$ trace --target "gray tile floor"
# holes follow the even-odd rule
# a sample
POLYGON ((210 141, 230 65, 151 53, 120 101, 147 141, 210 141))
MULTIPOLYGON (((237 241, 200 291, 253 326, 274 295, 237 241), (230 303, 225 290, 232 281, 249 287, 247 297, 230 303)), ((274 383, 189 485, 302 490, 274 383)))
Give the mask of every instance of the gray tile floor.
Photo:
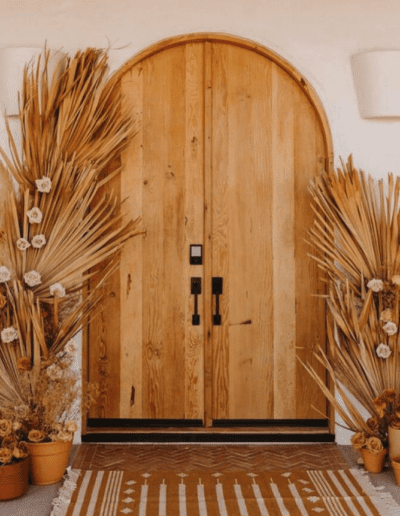
MULTIPOLYGON (((4 502, 0 502, 0 516, 49 516, 52 510, 52 500, 57 497, 59 489, 63 482, 58 483, 50 486, 36 486, 30 485, 28 491, 23 497, 13 500, 4 502)), ((395 500, 400 504, 400 489, 395 482, 392 468, 386 467, 381 474, 370 474, 369 477, 375 486, 384 486, 386 491, 390 492, 395 500)), ((353 451, 350 446, 338 446, 343 453, 350 467, 357 467, 357 461, 359 454, 353 451)), ((74 445, 70 458, 70 465, 72 462, 75 454, 78 448, 74 445)))

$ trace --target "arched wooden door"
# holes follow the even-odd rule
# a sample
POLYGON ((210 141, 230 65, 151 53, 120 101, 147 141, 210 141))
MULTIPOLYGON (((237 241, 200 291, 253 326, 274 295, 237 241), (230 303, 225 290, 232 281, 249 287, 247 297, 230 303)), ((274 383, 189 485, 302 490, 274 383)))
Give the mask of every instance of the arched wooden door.
POLYGON ((325 302, 314 294, 323 292, 316 265, 307 256, 306 233, 313 219, 307 187, 310 179, 327 165, 330 154, 330 137, 325 118, 306 82, 288 65, 272 53, 241 40, 222 36, 199 35, 171 40, 139 55, 119 71, 125 106, 137 120, 139 132, 122 158, 124 166, 120 186, 123 197, 127 197, 127 217, 141 216, 147 235, 133 239, 123 251, 120 271, 110 291, 110 305, 91 326, 89 348, 89 379, 100 381, 103 395, 91 417, 139 419, 145 421, 170 419, 208 425, 234 420, 236 425, 271 419, 317 419, 321 417, 311 406, 326 414, 326 401, 296 358, 318 365, 312 356, 315 345, 325 341, 325 302), (201 246, 203 264, 190 264, 190 245, 201 246), (196 296, 191 292, 192 280, 198 288, 200 278, 202 291, 196 296), (213 294, 213 288, 223 287, 221 295, 213 294), (195 319, 195 296, 199 321, 195 319))

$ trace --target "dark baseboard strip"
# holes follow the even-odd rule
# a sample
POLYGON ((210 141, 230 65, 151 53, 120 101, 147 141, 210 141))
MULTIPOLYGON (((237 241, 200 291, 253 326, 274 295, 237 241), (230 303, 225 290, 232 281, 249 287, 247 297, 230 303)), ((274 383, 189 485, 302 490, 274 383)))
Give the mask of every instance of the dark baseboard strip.
POLYGON ((162 428, 197 428, 203 426, 203 421, 200 419, 186 419, 188 420, 180 419, 132 419, 94 418, 89 418, 87 422, 88 428, 92 427, 103 428, 133 428, 137 427, 162 428))
POLYGON ((216 443, 220 442, 239 443, 247 443, 251 442, 258 443, 291 443, 295 442, 326 443, 333 443, 335 439, 335 434, 321 434, 319 433, 313 434, 230 434, 226 433, 222 434, 199 433, 193 434, 175 432, 166 434, 158 433, 90 433, 82 436, 82 442, 90 443, 125 442, 135 443, 139 442, 144 443, 180 442, 195 443, 216 443))
POLYGON ((305 427, 328 428, 329 423, 328 419, 218 419, 213 421, 213 427, 219 428, 242 427, 262 427, 266 428, 271 427, 305 427))

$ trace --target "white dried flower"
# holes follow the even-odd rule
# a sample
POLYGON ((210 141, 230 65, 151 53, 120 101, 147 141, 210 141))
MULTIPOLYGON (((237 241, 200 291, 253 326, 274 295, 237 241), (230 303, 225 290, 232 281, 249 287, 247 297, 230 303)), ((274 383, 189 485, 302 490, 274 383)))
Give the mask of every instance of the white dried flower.
POLYGON ((45 245, 46 243, 46 239, 44 235, 42 234, 40 234, 33 237, 31 242, 33 247, 38 249, 45 245))
POLYGON ((394 285, 399 286, 400 286, 400 275, 394 275, 391 280, 394 285))
POLYGON ((1 339, 4 343, 8 343, 13 341, 19 338, 19 335, 17 330, 12 326, 4 328, 1 332, 1 339))
POLYGON ((15 407, 14 406, 14 411, 17 417, 24 418, 26 418, 29 413, 30 408, 26 405, 20 405, 15 407))
POLYGON ((31 287, 38 285, 42 283, 41 278, 41 276, 39 272, 33 270, 24 274, 24 279, 25 283, 31 287))
POLYGON ((11 278, 11 273, 9 269, 5 266, 0 266, 0 283, 3 283, 9 281, 11 278))
POLYGON ((22 424, 22 423, 18 421, 14 421, 12 424, 12 429, 13 431, 17 431, 21 428, 22 424))
POLYGON ((41 210, 37 207, 33 207, 32 209, 27 212, 27 214, 30 223, 40 223, 42 220, 43 215, 42 214, 41 210))
POLYGON ((77 423, 74 421, 67 421, 65 424, 65 430, 68 432, 73 433, 77 431, 78 429, 77 423))
POLYGON ((77 351, 78 351, 78 347, 72 339, 70 341, 69 340, 65 346, 65 351, 71 355, 76 355, 77 351))
POLYGON ((397 325, 393 322, 389 321, 383 326, 383 330, 389 335, 394 335, 396 332, 397 334, 397 325))
POLYGON ((384 359, 388 358, 391 354, 392 352, 389 346, 385 344, 382 343, 377 347, 376 352, 377 356, 384 359))
POLYGON ((51 295, 55 295, 56 292, 58 296, 60 298, 61 298, 66 296, 66 292, 64 287, 63 287, 61 283, 55 283, 51 285, 50 284, 49 290, 50 288, 50 293, 51 295))
POLYGON ((393 314, 392 309, 388 308, 384 310, 383 310, 380 315, 380 320, 383 322, 389 322, 393 318, 393 314))
POLYGON ((22 251, 24 251, 28 248, 29 248, 31 244, 30 245, 29 241, 24 238, 19 238, 16 243, 18 249, 22 251))
POLYGON ((51 380, 56 380, 62 378, 63 373, 62 369, 54 364, 53 364, 47 368, 47 374, 51 380))
POLYGON ((50 192, 52 184, 51 180, 49 177, 43 176, 41 179, 35 180, 35 183, 37 188, 39 192, 48 193, 50 192))
POLYGON ((73 434, 69 432, 63 431, 65 432, 59 432, 58 435, 58 440, 63 442, 72 441, 73 437, 73 434))
POLYGON ((383 288, 383 281, 379 279, 374 279, 376 278, 372 279, 367 283, 367 287, 375 292, 378 292, 382 290, 383 288))

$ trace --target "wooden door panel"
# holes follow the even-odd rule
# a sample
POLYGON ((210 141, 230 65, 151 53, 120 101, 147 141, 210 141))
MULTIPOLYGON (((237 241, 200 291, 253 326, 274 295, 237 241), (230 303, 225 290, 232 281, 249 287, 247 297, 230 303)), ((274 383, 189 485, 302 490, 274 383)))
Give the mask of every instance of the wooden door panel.
MULTIPOLYGON (((325 292, 325 285, 321 278, 321 274, 315 261, 307 258, 310 248, 307 243, 309 227, 312 227, 315 216, 311 206, 311 197, 308 191, 309 180, 319 174, 324 165, 325 147, 320 127, 320 123, 314 110, 301 92, 297 89, 294 96, 295 106, 295 200, 294 209, 295 231, 295 243, 294 248, 296 259, 295 289, 296 301, 296 343, 297 355, 302 361, 311 363, 324 380, 327 372, 314 357, 313 352, 316 346, 320 344, 324 346, 326 339, 325 317, 315 315, 325 313, 325 300, 322 296, 325 292)), ((296 391, 301 394, 296 397, 296 418, 320 418, 321 416, 313 407, 323 413, 327 413, 327 401, 314 381, 310 381, 309 375, 298 360, 296 374, 296 391)))
MULTIPOLYGON (((140 133, 124 157, 129 182, 125 183, 130 199, 127 216, 131 216, 139 210, 147 231, 145 237, 132 240, 123 252, 121 273, 124 277, 122 285, 129 283, 129 289, 122 289, 123 303, 131 307, 120 315, 127 345, 121 361, 125 380, 125 398, 121 407, 121 417, 176 419, 198 419, 203 417, 203 328, 192 326, 193 300, 190 294, 190 276, 201 276, 201 266, 189 266, 189 247, 191 243, 202 243, 204 239, 203 208, 204 173, 202 165, 203 129, 203 91, 201 79, 202 45, 194 44, 157 54, 134 68, 123 80, 123 89, 130 106, 140 122, 140 133), (131 394, 130 381, 134 390, 134 404, 127 394, 131 394), (131 158, 138 150, 140 158, 131 158)), ((200 296, 199 310, 203 318, 203 308, 200 296)))
POLYGON ((297 330, 296 325, 296 293, 295 284, 296 270, 295 241, 295 179, 296 175, 295 160, 295 110, 294 93, 298 87, 290 76, 274 63, 272 70, 271 96, 273 122, 272 137, 272 167, 274 171, 272 189, 273 217, 272 221, 273 269, 273 295, 274 315, 273 319, 274 345, 273 353, 274 387, 274 417, 278 419, 290 419, 296 417, 296 405, 299 394, 296 383, 297 364, 296 353, 297 330))
POLYGON ((214 161, 212 171, 213 196, 212 201, 213 233, 212 260, 213 276, 223 276, 224 288, 222 299, 222 327, 213 326, 214 368, 214 417, 218 419, 236 419, 273 418, 273 301, 271 295, 273 254, 271 233, 272 209, 271 133, 272 129, 271 104, 271 63, 259 55, 242 48, 214 43, 213 50, 213 95, 214 161))
POLYGON ((147 235, 129 241, 121 253, 121 269, 108 290, 111 302, 90 329, 89 372, 91 381, 101 379, 103 392, 99 406, 91 414, 95 417, 146 419, 204 419, 208 427, 214 419, 290 419, 321 418, 309 401, 326 414, 326 401, 296 358, 312 362, 312 351, 316 343, 325 341, 324 300, 311 295, 324 290, 315 264, 307 256, 306 234, 313 221, 307 182, 324 166, 327 153, 324 131, 315 109, 300 83, 278 63, 249 47, 221 41, 193 40, 151 53, 124 72, 121 81, 125 109, 133 113, 139 131, 122 157, 123 173, 115 184, 124 199, 127 220, 141 215, 147 235), (220 299, 222 326, 211 324, 216 302, 211 293, 211 279, 216 276, 223 278, 223 294, 220 299), (190 293, 190 277, 202 277, 202 293, 199 297, 200 326, 192 326, 193 297, 190 293), (203 244, 203 265, 189 265, 189 244, 203 244))

